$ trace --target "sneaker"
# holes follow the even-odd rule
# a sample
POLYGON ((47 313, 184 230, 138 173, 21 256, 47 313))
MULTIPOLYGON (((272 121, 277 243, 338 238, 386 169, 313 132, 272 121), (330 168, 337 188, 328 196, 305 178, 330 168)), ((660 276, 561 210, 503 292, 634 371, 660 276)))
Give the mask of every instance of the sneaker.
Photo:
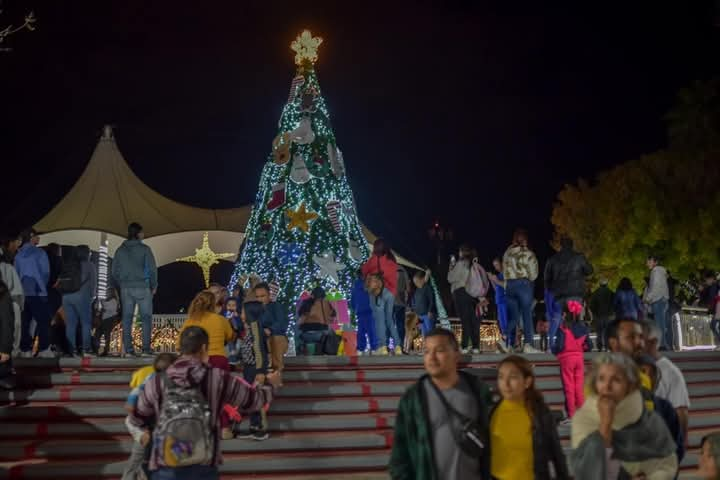
POLYGON ((530 344, 526 343, 523 347, 522 352, 528 354, 537 354, 542 353, 541 351, 535 348, 530 344))
POLYGON ((37 358, 56 358, 55 352, 54 352, 49 348, 39 352, 38 351, 37 358))
POLYGON ((496 347, 498 352, 501 353, 509 353, 509 349, 506 344, 503 340, 498 340, 496 343, 496 347))
POLYGON ((403 352, 401 347, 400 346, 396 346, 394 350, 394 354, 397 355, 403 355, 403 352))
POLYGON ((472 350, 472 354, 475 355, 479 355, 481 353, 480 349, 475 348, 472 350))
POLYGON ((379 347, 374 353, 374 354, 379 355, 387 355, 389 354, 388 349, 386 346, 382 346, 384 347, 379 347))
POLYGON ((19 358, 32 358, 32 351, 21 351, 19 354, 19 358))
POLYGON ((221 436, 223 440, 229 440, 234 438, 235 436, 232 431, 229 427, 224 427, 221 432, 221 436))
POLYGON ((471 351, 471 349, 469 348, 462 348, 461 351, 462 354, 469 354, 471 351))
POLYGON ((357 350, 359 351, 357 351, 357 356, 362 356, 366 353, 362 351, 357 350))
POLYGON ((267 431, 259 430, 252 433, 251 438, 256 441, 263 441, 268 439, 269 438, 269 434, 267 431))

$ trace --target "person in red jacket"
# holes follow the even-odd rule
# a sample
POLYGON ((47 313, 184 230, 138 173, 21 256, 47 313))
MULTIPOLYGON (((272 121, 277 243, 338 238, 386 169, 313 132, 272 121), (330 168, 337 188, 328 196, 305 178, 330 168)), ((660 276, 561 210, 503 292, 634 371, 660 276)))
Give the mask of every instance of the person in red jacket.
POLYGON ((361 271, 364 279, 371 274, 378 273, 382 275, 384 285, 395 297, 397 293, 398 266, 395 258, 388 243, 383 238, 377 238, 373 245, 373 253, 368 261, 362 266, 361 271))

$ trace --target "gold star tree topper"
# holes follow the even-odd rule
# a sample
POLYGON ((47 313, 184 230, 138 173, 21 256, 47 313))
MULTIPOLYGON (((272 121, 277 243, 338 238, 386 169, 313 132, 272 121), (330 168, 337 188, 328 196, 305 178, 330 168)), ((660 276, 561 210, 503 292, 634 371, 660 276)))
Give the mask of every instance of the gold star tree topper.
POLYGON ((196 263, 202 270, 206 289, 210 283, 210 271, 211 267, 219 263, 219 260, 232 257, 237 254, 231 253, 216 253, 212 251, 209 245, 209 233, 204 231, 202 244, 201 248, 195 250, 195 255, 179 258, 175 261, 196 263))
POLYGON ((295 63, 299 66, 307 61, 313 64, 318 60, 318 49, 323 40, 321 37, 313 37, 309 30, 304 30, 290 45, 291 49, 296 52, 295 59, 295 63))
POLYGON ((317 219, 320 216, 316 213, 311 211, 307 211, 305 204, 303 202, 296 211, 289 209, 285 212, 289 220, 287 227, 288 231, 294 228, 298 228, 302 230, 306 233, 309 231, 310 223, 317 219))

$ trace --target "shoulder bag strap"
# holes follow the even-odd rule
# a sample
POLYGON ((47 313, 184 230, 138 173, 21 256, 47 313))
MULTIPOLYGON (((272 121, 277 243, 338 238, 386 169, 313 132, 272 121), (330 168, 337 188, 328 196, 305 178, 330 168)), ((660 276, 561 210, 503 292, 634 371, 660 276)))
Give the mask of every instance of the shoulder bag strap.
POLYGON ((458 411, 449 403, 440 389, 436 386, 432 380, 428 376, 427 380, 432 386, 433 389, 437 395, 440 399, 446 409, 452 414, 464 422, 470 421, 469 418, 458 411))

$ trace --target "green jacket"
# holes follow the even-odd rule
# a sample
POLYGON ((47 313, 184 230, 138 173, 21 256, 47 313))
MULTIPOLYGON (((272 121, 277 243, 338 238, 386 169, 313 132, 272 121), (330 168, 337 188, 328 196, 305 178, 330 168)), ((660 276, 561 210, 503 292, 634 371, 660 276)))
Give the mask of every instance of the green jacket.
MULTIPOLYGON (((393 445, 389 466, 389 472, 392 480, 437 480, 441 478, 434 460, 432 432, 429 427, 427 404, 422 383, 428 376, 424 375, 420 380, 409 388, 400 400, 396 418, 393 445)), ((460 371, 459 373, 466 381, 477 398, 479 409, 479 421, 483 426, 486 445, 489 437, 489 409, 492 403, 492 396, 489 387, 473 374, 460 371)), ((489 479, 489 458, 481 460, 481 470, 479 478, 489 479)))

